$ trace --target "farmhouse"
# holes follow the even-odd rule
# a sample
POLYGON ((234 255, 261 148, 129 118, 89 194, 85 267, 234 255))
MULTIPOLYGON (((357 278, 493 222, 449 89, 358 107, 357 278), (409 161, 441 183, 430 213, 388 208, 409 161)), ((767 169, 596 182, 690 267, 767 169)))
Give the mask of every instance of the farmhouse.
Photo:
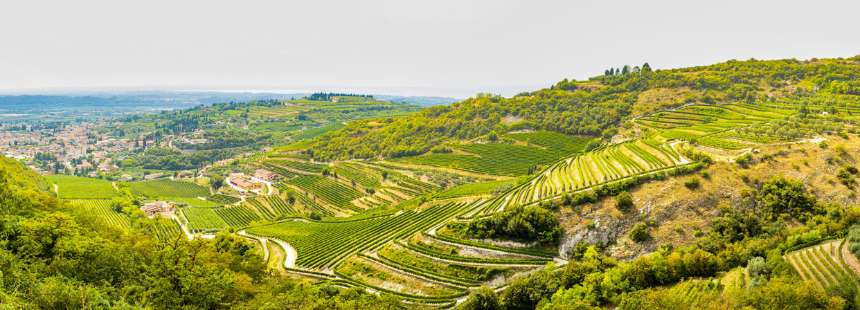
POLYGON ((249 192, 247 191, 255 192, 259 192, 262 188, 262 184, 254 181, 248 176, 242 173, 233 173, 228 176, 227 182, 232 185, 241 192, 249 192))
POLYGON ((255 177, 262 180, 269 181, 276 181, 279 177, 278 175, 273 172, 263 169, 257 169, 255 172, 254 177, 255 177))
POLYGON ((175 210, 175 206, 171 203, 163 201, 157 201, 148 203, 141 207, 141 210, 149 217, 153 217, 157 215, 161 215, 163 217, 171 217, 175 210))

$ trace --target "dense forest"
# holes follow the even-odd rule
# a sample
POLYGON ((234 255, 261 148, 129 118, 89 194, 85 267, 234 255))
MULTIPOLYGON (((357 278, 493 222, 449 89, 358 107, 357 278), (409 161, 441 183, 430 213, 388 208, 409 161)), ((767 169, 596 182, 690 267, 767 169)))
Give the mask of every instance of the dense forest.
POLYGON ((626 119, 646 114, 662 108, 679 106, 688 103, 712 103, 733 102, 760 103, 779 101, 788 103, 827 104, 842 106, 849 103, 857 104, 857 98, 849 95, 858 89, 855 80, 860 74, 860 55, 849 59, 775 60, 730 61, 714 65, 666 70, 652 70, 649 65, 606 70, 604 74, 585 81, 562 80, 549 88, 520 94, 510 98, 484 94, 450 105, 430 108, 408 117, 358 121, 340 130, 321 137, 310 146, 309 151, 317 159, 336 159, 409 156, 428 152, 435 146, 454 139, 470 139, 494 132, 504 132, 521 129, 551 130, 563 133, 609 137, 613 135, 626 119))

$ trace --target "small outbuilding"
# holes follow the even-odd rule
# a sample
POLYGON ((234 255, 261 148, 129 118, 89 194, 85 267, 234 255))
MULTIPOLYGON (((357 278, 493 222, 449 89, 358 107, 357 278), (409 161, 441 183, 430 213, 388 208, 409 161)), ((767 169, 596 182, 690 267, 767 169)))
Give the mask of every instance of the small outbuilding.
POLYGON ((141 210, 149 217, 153 217, 157 215, 161 215, 163 217, 171 217, 175 210, 175 205, 169 202, 163 201, 156 201, 148 203, 141 207, 141 210))

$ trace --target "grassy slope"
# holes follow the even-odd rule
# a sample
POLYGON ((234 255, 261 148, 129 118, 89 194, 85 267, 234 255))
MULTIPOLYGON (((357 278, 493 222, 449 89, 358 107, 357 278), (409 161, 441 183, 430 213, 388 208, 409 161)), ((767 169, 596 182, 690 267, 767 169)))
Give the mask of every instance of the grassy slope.
POLYGON ((58 197, 64 199, 87 199, 110 198, 118 195, 110 181, 88 178, 63 175, 55 175, 47 177, 49 181, 57 185, 58 193, 58 197))

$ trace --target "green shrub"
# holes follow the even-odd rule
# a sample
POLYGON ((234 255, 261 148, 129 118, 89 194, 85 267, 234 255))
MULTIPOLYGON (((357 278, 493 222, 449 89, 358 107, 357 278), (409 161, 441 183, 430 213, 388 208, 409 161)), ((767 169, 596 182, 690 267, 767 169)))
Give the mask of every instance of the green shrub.
POLYGON ((616 196, 616 208, 623 212, 628 212, 635 206, 633 201, 632 196, 628 191, 623 191, 616 196))
POLYGON ((503 212, 497 213, 489 217, 474 220, 465 225, 465 234, 479 238, 507 238, 526 241, 537 241, 541 243, 550 244, 557 243, 561 235, 561 229, 559 225, 559 221, 555 213, 543 208, 539 206, 519 206, 503 212))
POLYGON ((649 232, 649 228, 647 224, 640 222, 635 224, 629 233, 629 237, 633 240, 637 242, 642 242, 650 239, 651 237, 649 232))
POLYGON ((796 218, 801 219, 809 216, 809 212, 814 210, 817 200, 814 196, 808 193, 805 187, 801 182, 780 177, 776 177, 763 183, 761 188, 756 195, 756 200, 759 205, 774 218, 781 214, 788 214, 796 218))
POLYGON ((491 310, 500 309, 498 296, 494 290, 483 285, 482 287, 471 292, 467 300, 457 307, 457 309, 464 310, 491 310))
POLYGON ((852 188, 856 185, 856 181, 855 176, 858 172, 857 168, 853 166, 845 166, 838 171, 837 176, 841 183, 846 186, 852 188))
POLYGON ((694 177, 692 177, 684 182, 684 186, 689 189, 692 190, 693 190, 699 187, 700 186, 700 182, 698 178, 694 177))
POLYGON ((751 163, 752 163, 753 159, 752 154, 748 153, 746 153, 742 155, 735 159, 735 163, 737 163, 740 167, 744 168, 748 168, 751 163))

